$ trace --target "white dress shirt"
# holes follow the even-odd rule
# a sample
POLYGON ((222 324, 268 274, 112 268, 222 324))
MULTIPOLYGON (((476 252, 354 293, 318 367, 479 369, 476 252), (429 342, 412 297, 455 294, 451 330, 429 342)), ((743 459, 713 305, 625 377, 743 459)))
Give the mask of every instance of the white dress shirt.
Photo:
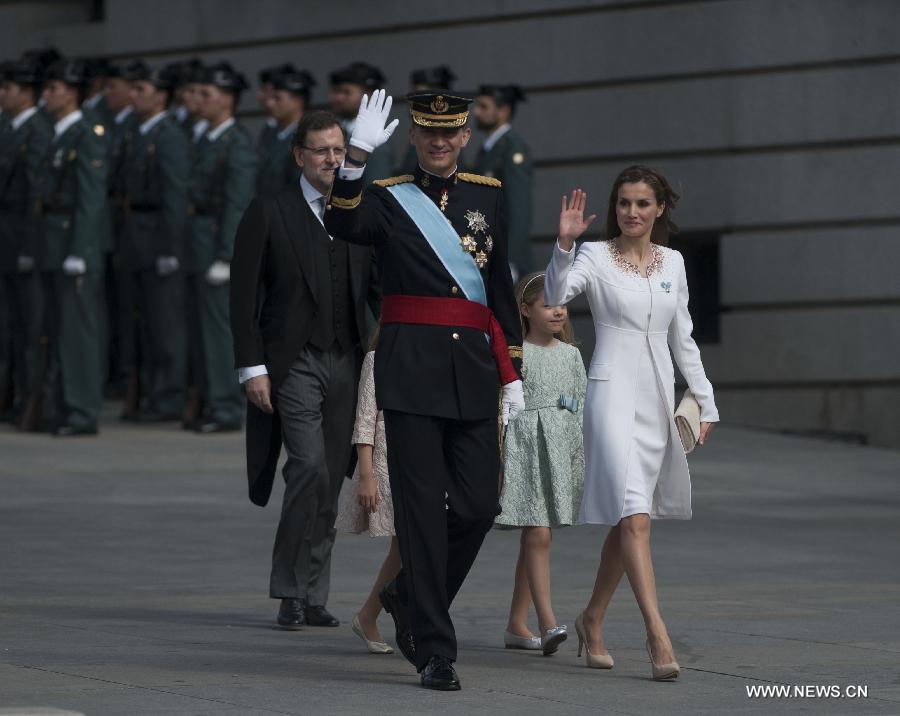
POLYGON ((213 129, 211 129, 206 133, 206 137, 210 142, 214 142, 228 129, 235 124, 235 117, 230 117, 219 125, 213 129))
POLYGON ((55 123, 54 128, 54 141, 64 134, 71 126, 82 118, 83 114, 80 110, 75 110, 55 123))
POLYGON ((205 119, 199 119, 192 127, 192 139, 193 143, 198 142, 204 135, 209 125, 209 121, 205 119))
MULTIPOLYGON (((325 195, 320 192, 307 180, 305 176, 301 175, 300 181, 300 185, 303 196, 310 208, 324 227, 324 215, 326 199, 325 195)), ((238 379, 241 384, 252 378, 262 375, 267 375, 268 371, 265 365, 258 365, 254 366, 244 367, 238 369, 238 379)))
POLYGON ((145 135, 153 129, 167 115, 167 111, 162 111, 143 122, 139 127, 139 131, 141 135, 145 135))
POLYGON ((32 106, 16 115, 11 121, 11 126, 13 130, 17 130, 26 122, 38 111, 36 106, 32 106))
POLYGON ((509 131, 511 130, 511 124, 506 123, 494 130, 484 141, 483 146, 484 151, 490 151, 495 144, 509 131))

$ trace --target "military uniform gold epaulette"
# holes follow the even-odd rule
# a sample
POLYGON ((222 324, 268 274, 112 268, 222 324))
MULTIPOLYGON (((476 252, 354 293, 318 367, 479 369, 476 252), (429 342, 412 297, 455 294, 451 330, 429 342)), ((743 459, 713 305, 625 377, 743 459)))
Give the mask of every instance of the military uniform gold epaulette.
POLYGON ((410 174, 407 174, 373 181, 373 183, 381 187, 387 187, 410 182, 414 180, 414 176, 410 174))
POLYGON ((463 181, 490 186, 501 187, 502 185, 501 181, 495 178, 472 173, 460 172, 458 174, 458 178, 463 181))

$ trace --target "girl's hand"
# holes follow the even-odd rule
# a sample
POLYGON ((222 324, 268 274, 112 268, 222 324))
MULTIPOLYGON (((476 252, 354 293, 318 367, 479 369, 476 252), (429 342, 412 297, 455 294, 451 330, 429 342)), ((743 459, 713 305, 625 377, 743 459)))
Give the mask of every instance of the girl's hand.
POLYGON ((579 189, 572 191, 568 200, 563 195, 559 224, 559 244, 563 250, 570 251, 576 239, 580 237, 597 217, 595 213, 584 219, 584 213, 586 205, 586 193, 579 189))
POLYGON ((368 513, 374 513, 380 501, 380 495, 378 494, 377 485, 372 475, 366 475, 361 473, 359 479, 359 484, 357 498, 359 505, 368 513))
POLYGON ((700 431, 698 442, 700 445, 704 445, 710 434, 715 427, 716 423, 712 422, 701 422, 700 431))

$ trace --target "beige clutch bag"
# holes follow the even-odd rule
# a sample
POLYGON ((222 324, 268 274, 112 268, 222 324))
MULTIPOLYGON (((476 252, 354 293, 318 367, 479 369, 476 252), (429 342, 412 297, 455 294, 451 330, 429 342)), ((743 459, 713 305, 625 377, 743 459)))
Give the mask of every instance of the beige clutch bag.
POLYGON ((700 430, 700 406, 692 392, 688 388, 675 412, 674 419, 685 453, 690 453, 695 448, 699 438, 700 430))

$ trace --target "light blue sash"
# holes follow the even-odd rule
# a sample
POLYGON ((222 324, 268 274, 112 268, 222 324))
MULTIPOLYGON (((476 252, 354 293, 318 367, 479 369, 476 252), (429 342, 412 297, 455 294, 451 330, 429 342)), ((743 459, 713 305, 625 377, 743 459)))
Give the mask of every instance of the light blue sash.
POLYGON ((488 305, 483 279, 471 255, 460 247, 460 238, 447 218, 431 200, 414 183, 402 183, 387 188, 416 225, 444 266, 469 300, 488 305))

